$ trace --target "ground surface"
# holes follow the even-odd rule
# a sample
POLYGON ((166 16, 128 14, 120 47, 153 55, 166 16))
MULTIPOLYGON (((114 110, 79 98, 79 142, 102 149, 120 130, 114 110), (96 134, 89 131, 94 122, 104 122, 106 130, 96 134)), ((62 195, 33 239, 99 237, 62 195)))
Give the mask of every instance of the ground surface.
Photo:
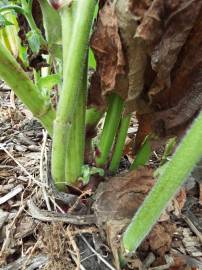
MULTIPOLYGON (((41 221, 42 217, 33 218, 27 206, 27 202, 31 199, 40 209, 55 211, 61 214, 67 210, 64 206, 58 205, 52 192, 46 187, 47 183, 46 165, 48 146, 50 142, 40 125, 12 94, 4 84, 0 82, 0 250, 0 270, 16 269, 84 269, 88 270, 99 269, 117 269, 113 265, 111 251, 99 236, 98 229, 95 225, 86 226, 70 225, 61 218, 57 218, 57 222, 51 222, 51 218, 46 222, 41 221)), ((192 175, 178 198, 172 206, 169 212, 169 219, 176 227, 171 239, 171 245, 165 255, 160 255, 159 250, 149 247, 146 252, 139 250, 137 257, 133 258, 128 266, 132 269, 202 269, 202 222, 201 209, 202 197, 200 193, 202 189, 200 179, 202 174, 200 170, 192 175)), ((153 239, 152 246, 163 245, 163 234, 153 239)), ((156 154, 154 158, 159 159, 156 154)))

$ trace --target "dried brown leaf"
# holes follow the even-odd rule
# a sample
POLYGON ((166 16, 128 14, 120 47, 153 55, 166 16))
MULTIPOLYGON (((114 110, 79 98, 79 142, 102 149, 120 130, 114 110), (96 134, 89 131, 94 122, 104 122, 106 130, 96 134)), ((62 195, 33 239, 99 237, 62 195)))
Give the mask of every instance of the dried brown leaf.
POLYGON ((93 34, 91 40, 91 46, 94 52, 96 58, 97 64, 97 70, 100 76, 101 82, 101 87, 103 92, 106 93, 114 89, 115 88, 116 80, 117 75, 124 74, 124 68, 125 62, 122 50, 121 40, 118 31, 118 27, 117 16, 116 18, 114 7, 111 1, 106 1, 103 7, 100 11, 98 21, 96 26, 96 30, 93 34))
POLYGON ((201 262, 189 256, 183 255, 176 255, 173 257, 174 261, 173 266, 170 267, 170 270, 197 270, 201 269, 201 262))
MULTIPOLYGON (((140 98, 144 85, 144 77, 146 68, 147 60, 144 43, 138 37, 134 39, 134 37, 138 24, 137 20, 138 20, 130 10, 130 1, 121 0, 111 1, 107 0, 106 2, 100 11, 96 29, 91 40, 91 46, 94 52, 97 62, 97 71, 100 77, 102 97, 100 94, 99 99, 113 91, 127 101, 126 107, 127 111, 139 110, 144 111, 148 111, 144 99, 140 98)), ((91 87, 91 95, 97 95, 97 88, 94 86, 91 87)))
POLYGON ((145 12, 147 11, 150 6, 152 2, 152 0, 146 0, 136 1, 130 0, 129 3, 129 8, 131 12, 135 15, 137 20, 139 19, 140 21, 144 16, 145 12))
POLYGON ((171 72, 177 60, 178 55, 188 36, 199 14, 202 5, 201 1, 173 0, 166 1, 162 0, 155 0, 152 4, 139 27, 138 27, 136 35, 144 40, 150 49, 151 63, 152 68, 156 73, 156 77, 149 91, 150 96, 154 95, 158 92, 163 90, 171 85, 171 72))
POLYGON ((153 173, 152 170, 145 168, 141 168, 141 169, 119 176, 111 178, 107 181, 100 184, 97 190, 96 196, 96 200, 94 204, 94 208, 97 219, 97 224, 102 235, 105 239, 106 234, 107 241, 112 251, 115 261, 116 269, 120 269, 119 262, 119 257, 118 252, 120 245, 120 237, 125 227, 129 224, 130 220, 139 207, 143 201, 145 197, 152 187, 154 183, 153 173))
POLYGON ((158 223, 156 224, 146 239, 142 244, 139 249, 143 251, 151 251, 158 255, 158 256, 162 257, 166 254, 165 253, 169 251, 171 246, 173 233, 175 232, 176 228, 175 224, 169 221, 165 221, 167 222, 158 223))
MULTIPOLYGON (((118 253, 120 246, 120 239, 123 232, 133 216, 142 203, 145 197, 151 189, 155 182, 153 176, 152 170, 147 168, 143 168, 123 175, 110 178, 109 180, 100 184, 97 190, 95 198, 94 208, 97 219, 97 224, 103 237, 107 238, 107 241, 112 251, 115 261, 116 269, 119 269, 118 253)), ((151 251, 159 256, 163 256, 170 248, 173 234, 175 230, 175 225, 170 221, 169 214, 167 220, 163 222, 158 222, 141 246, 139 250, 145 252, 151 251)))
POLYGON ((126 73, 124 77, 118 77, 117 80, 115 89, 127 102, 126 111, 130 112, 135 110, 143 112, 147 111, 147 106, 143 99, 140 98, 142 92, 144 88, 144 79, 147 62, 147 56, 144 41, 137 37, 134 38, 138 24, 134 17, 129 8, 129 1, 121 0, 117 0, 116 5, 116 14, 118 22, 119 29, 120 35, 122 42, 123 50, 126 61, 126 73), (121 93, 124 92, 124 95, 121 93))
MULTIPOLYGON (((202 5, 201 1, 174 1, 173 7, 178 4, 178 8, 173 14, 168 22, 165 26, 165 32, 153 51, 152 50, 151 55, 154 63, 156 53, 157 57, 157 70, 153 63, 152 66, 158 74, 149 91, 150 98, 152 95, 152 105, 156 108, 160 109, 162 111, 142 116, 140 122, 140 128, 138 136, 138 140, 141 141, 146 134, 145 129, 148 133, 152 132, 156 133, 162 137, 166 135, 181 135, 186 126, 187 126, 200 108, 202 104, 201 83, 201 74, 202 60, 201 56, 202 46, 202 37, 201 33, 202 25, 201 20, 202 16, 201 5, 202 5), (179 24, 175 23, 179 18, 179 24), (169 40, 169 44, 165 43, 164 39, 168 42, 169 40), (180 42, 176 41, 180 38, 180 42)), ((168 1, 167 5, 173 1, 168 1)))
POLYGON ((107 220, 125 218, 132 218, 132 217, 143 201, 146 195, 150 190, 154 183, 154 179, 152 175, 153 174, 152 170, 145 168, 133 171, 123 175, 111 178, 107 181, 100 184, 97 190, 96 196, 96 200, 94 204, 95 213, 97 217, 97 222, 102 226, 107 220))

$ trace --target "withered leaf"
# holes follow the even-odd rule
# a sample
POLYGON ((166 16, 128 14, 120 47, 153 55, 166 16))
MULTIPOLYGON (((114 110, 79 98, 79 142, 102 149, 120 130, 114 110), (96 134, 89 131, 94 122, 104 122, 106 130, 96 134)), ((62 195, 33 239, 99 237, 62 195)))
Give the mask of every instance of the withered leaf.
POLYGON ((152 187, 154 183, 153 174, 152 169, 143 168, 120 176, 110 178, 109 180, 100 184, 97 190, 95 198, 95 202, 93 206, 97 219, 97 224, 99 228, 101 235, 105 238, 106 234, 108 244, 111 248, 115 261, 116 269, 120 269, 119 262, 119 258, 118 251, 120 246, 120 242, 118 237, 123 231, 125 227, 129 224, 130 220, 139 207, 143 201, 145 197, 152 187))
POLYGON ((129 8, 131 12, 135 15, 137 20, 140 21, 141 21, 144 16, 145 12, 150 6, 153 0, 144 0, 138 1, 130 0, 129 3, 129 8))
POLYGON ((145 197, 152 187, 154 183, 154 179, 152 175, 153 174, 151 169, 142 168, 136 171, 132 171, 124 175, 110 178, 109 181, 104 182, 100 184, 97 190, 96 195, 96 199, 94 204, 94 208, 97 219, 98 224, 101 226, 109 220, 113 219, 128 218, 132 218, 132 217, 143 201, 145 197))
POLYGON ((136 110, 138 111, 145 112, 147 107, 144 101, 140 97, 144 87, 144 78, 147 62, 147 56, 144 43, 138 36, 134 38, 138 24, 134 17, 129 8, 129 1, 121 0, 117 0, 115 9, 118 22, 119 30, 123 48, 124 54, 126 61, 126 73, 124 77, 117 77, 116 85, 115 90, 127 101, 126 106, 126 111, 128 112, 136 110), (121 93, 124 92, 125 96, 121 93))
MULTIPOLYGON (((127 111, 139 110, 148 111, 144 99, 139 99, 144 86, 144 76, 146 68, 147 58, 144 45, 138 37, 134 39, 135 32, 138 24, 137 20, 130 10, 130 1, 121 0, 111 1, 107 0, 99 13, 99 16, 95 31, 93 34, 91 41, 91 46, 94 52, 97 62, 97 71, 100 76, 102 94, 103 96, 114 91, 125 100, 127 101, 126 110, 127 111)), ((96 88, 93 92, 96 93, 96 88)))
POLYGON ((145 135, 151 132, 154 132, 161 136, 165 136, 167 134, 180 134, 190 122, 196 114, 201 109, 202 103, 201 79, 202 69, 202 30, 202 11, 200 8, 200 13, 183 47, 178 55, 177 61, 171 73, 171 86, 164 89, 164 91, 157 94, 152 98, 152 104, 162 110, 154 112, 156 113, 147 114, 140 116, 139 128, 137 139, 139 142, 143 139, 145 135))
POLYGON ((202 95, 200 89, 202 45, 201 30, 202 26, 201 14, 202 2, 195 0, 156 0, 152 1, 148 0, 135 1, 129 0, 119 0, 113 1, 107 0, 102 3, 96 28, 92 38, 91 45, 94 51, 97 61, 97 71, 100 77, 102 96, 113 91, 117 92, 126 102, 126 111, 135 111, 142 115, 139 129, 145 130, 138 133, 144 134, 143 138, 138 135, 137 140, 141 141, 149 132, 157 132, 158 135, 165 136, 169 130, 179 126, 182 127, 192 119, 201 106, 202 95), (144 123, 147 118, 148 126, 144 123), (144 133, 146 129, 148 133, 144 133))
POLYGON ((153 95, 157 92, 161 91, 165 88, 170 86, 171 82, 170 73, 176 62, 178 55, 188 36, 196 20, 202 5, 201 1, 173 0, 166 1, 162 0, 155 0, 152 4, 139 27, 138 27, 136 35, 145 41, 150 50, 149 54, 151 55, 151 64, 152 68, 156 73, 156 77, 148 94, 153 95))
POLYGON ((122 47, 120 37, 118 32, 118 28, 117 17, 116 17, 113 4, 107 0, 103 7, 99 12, 99 16, 95 31, 94 32, 91 39, 91 46, 94 52, 97 63, 97 70, 100 76, 101 82, 101 86, 102 90, 105 93, 114 89, 116 82, 116 76, 119 74, 124 74, 124 67, 125 63, 124 58, 122 51, 122 47))

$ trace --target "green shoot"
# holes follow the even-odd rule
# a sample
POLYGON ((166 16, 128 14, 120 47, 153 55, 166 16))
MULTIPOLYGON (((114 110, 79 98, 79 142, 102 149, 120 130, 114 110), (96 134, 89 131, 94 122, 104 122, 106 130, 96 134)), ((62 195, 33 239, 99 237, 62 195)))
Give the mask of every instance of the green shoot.
POLYGON ((139 166, 143 166, 148 162, 151 155, 152 150, 151 147, 149 139, 150 139, 150 136, 147 136, 144 141, 141 147, 136 156, 136 157, 131 166, 130 169, 131 170, 137 169, 139 166))
POLYGON ((32 82, 27 75, 19 65, 15 59, 4 46, 0 42, 0 78, 4 80, 11 88, 15 93, 30 110, 35 117, 39 119, 50 135, 52 135, 53 131, 53 121, 55 117, 55 113, 52 108, 51 104, 50 99, 46 99, 40 92, 38 88, 32 82))
POLYGON ((103 129, 98 146, 99 152, 100 150, 100 154, 101 155, 96 158, 96 163, 98 167, 101 167, 105 165, 108 160, 110 152, 120 121, 124 105, 124 102, 121 97, 120 98, 117 94, 113 93, 109 98, 109 102, 108 109, 103 129))
POLYGON ((110 172, 115 173, 117 170, 119 166, 120 162, 123 152, 124 147, 127 134, 130 123, 131 117, 131 115, 126 115, 128 116, 123 116, 121 121, 119 129, 118 134, 115 145, 113 153, 113 155, 111 163, 109 169, 110 172))

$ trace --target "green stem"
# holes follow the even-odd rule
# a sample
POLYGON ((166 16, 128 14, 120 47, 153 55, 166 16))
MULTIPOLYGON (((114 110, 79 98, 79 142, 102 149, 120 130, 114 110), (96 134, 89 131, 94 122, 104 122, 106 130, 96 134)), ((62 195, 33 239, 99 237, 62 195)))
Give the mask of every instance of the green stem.
MULTIPOLYGON (((78 102, 77 107, 72 120, 72 123, 69 146, 67 148, 65 171, 65 180, 66 178, 69 185, 74 184, 81 175, 84 162, 85 137, 85 116, 86 108, 87 86, 87 62, 83 72, 83 78, 79 87, 79 91, 78 102)), ((66 43, 65 48, 67 49, 63 51, 63 70, 65 70, 66 59, 68 59, 68 48, 70 43, 72 32, 72 27, 70 27, 73 23, 75 17, 76 7, 77 9, 76 2, 73 4, 71 12, 67 11, 66 9, 61 12, 67 12, 67 14, 62 16, 62 25, 63 25, 62 29, 63 35, 65 38, 64 42, 66 43)))
POLYGON ((115 173, 119 167, 120 161, 122 156, 125 143, 129 126, 130 125, 131 115, 126 115, 128 116, 123 116, 123 117, 121 121, 119 130, 118 135, 115 146, 111 163, 109 169, 110 172, 115 173))
POLYGON ((74 116, 72 122, 71 132, 69 145, 67 148, 66 162, 65 169, 65 179, 67 179, 70 185, 75 183, 82 172, 82 167, 84 164, 84 160, 85 138, 85 114, 86 108, 87 86, 87 65, 84 70, 83 81, 82 79, 81 85, 79 90, 79 94, 77 108, 74 114, 74 116))
MULTIPOLYGON (((86 95, 87 97, 87 65, 86 63, 83 73, 83 78, 79 87, 78 102, 72 121, 72 125, 70 133, 70 139, 69 146, 67 147, 65 171, 65 178, 70 185, 75 183, 79 176, 81 176, 82 171, 82 167, 84 163, 84 159, 85 125, 86 95)), ((65 64, 67 63, 68 55, 68 48, 70 43, 72 32, 72 28, 74 17, 74 13, 76 9, 75 2, 73 4, 71 12, 66 9, 61 12, 67 12, 66 17, 63 13, 62 20, 62 31, 64 38, 63 43, 67 44, 64 46, 65 50, 63 50, 63 70, 65 70, 65 64)))
POLYGON ((104 165, 107 161, 109 157, 110 151, 119 125, 123 109, 124 103, 121 97, 114 93, 113 92, 109 98, 109 102, 108 109, 103 129, 98 147, 100 152, 100 156, 96 158, 96 163, 98 167, 104 166, 104 165))
POLYGON ((68 62, 68 57, 69 49, 71 41, 73 28, 74 23, 73 16, 73 7, 69 8, 63 8, 60 13, 61 17, 62 31, 62 38, 63 56, 63 72, 64 72, 68 62))
POLYGON ((141 166, 145 166, 147 162, 148 162, 151 155, 152 151, 150 140, 151 135, 148 135, 144 140, 143 144, 141 145, 140 149, 137 153, 135 158, 132 164, 131 165, 130 170, 134 170, 141 166))
POLYGON ((42 46, 46 47, 47 45, 47 43, 42 34, 40 30, 37 26, 32 15, 32 0, 29 0, 28 2, 25 0, 21 0, 22 8, 24 11, 24 13, 23 13, 26 18, 29 25, 31 29, 31 30, 35 31, 39 35, 42 46))
POLYGON ((102 116, 103 116, 104 110, 99 111, 95 108, 91 108, 86 110, 86 128, 85 147, 85 162, 89 164, 92 164, 94 157, 93 152, 94 154, 94 149, 93 145, 92 140, 96 135, 96 127, 102 116))
POLYGON ((0 8, 0 13, 8 11, 12 11, 13 10, 17 12, 17 13, 24 14, 25 13, 23 8, 19 7, 21 6, 13 5, 6 5, 0 8))
POLYGON ((30 110, 36 118, 38 118, 42 122, 43 126, 47 129, 49 134, 52 135, 52 129, 53 121, 55 117, 55 113, 52 108, 50 101, 45 99, 23 70, 19 65, 15 59, 4 46, 0 42, 0 77, 12 88, 15 93, 21 100, 30 110))
POLYGON ((50 54, 53 58, 58 57, 56 58, 62 59, 62 50, 61 41, 62 37, 61 24, 61 19, 59 13, 52 8, 49 5, 47 0, 40 0, 39 2, 41 9, 43 17, 43 24, 45 29, 45 33, 46 39, 48 43, 48 47, 50 54))
MULTIPOLYGON (((65 68, 63 74, 63 87, 60 96, 56 116, 54 123, 54 134, 53 138, 52 159, 52 175, 55 182, 57 186, 63 186, 65 177, 65 158, 70 137, 70 131, 72 123, 73 116, 77 105, 78 100, 79 88, 83 74, 85 59, 87 51, 91 27, 93 19, 94 10, 96 5, 96 0, 79 0, 77 10, 75 15, 75 19, 70 43, 68 46, 68 52, 66 61, 67 61, 64 65, 65 68)), ((63 36, 63 42, 65 39, 63 36)))
POLYGON ((146 198, 143 204, 134 217, 132 221, 126 230, 123 236, 122 244, 125 252, 127 253, 135 251, 140 244, 144 239, 150 231, 159 218, 160 215, 167 205, 170 200, 176 193, 180 187, 186 179, 186 178, 193 168, 202 157, 202 112, 201 112, 188 131, 186 135, 178 147, 171 161, 167 165, 165 169, 155 185, 149 194, 146 198))

